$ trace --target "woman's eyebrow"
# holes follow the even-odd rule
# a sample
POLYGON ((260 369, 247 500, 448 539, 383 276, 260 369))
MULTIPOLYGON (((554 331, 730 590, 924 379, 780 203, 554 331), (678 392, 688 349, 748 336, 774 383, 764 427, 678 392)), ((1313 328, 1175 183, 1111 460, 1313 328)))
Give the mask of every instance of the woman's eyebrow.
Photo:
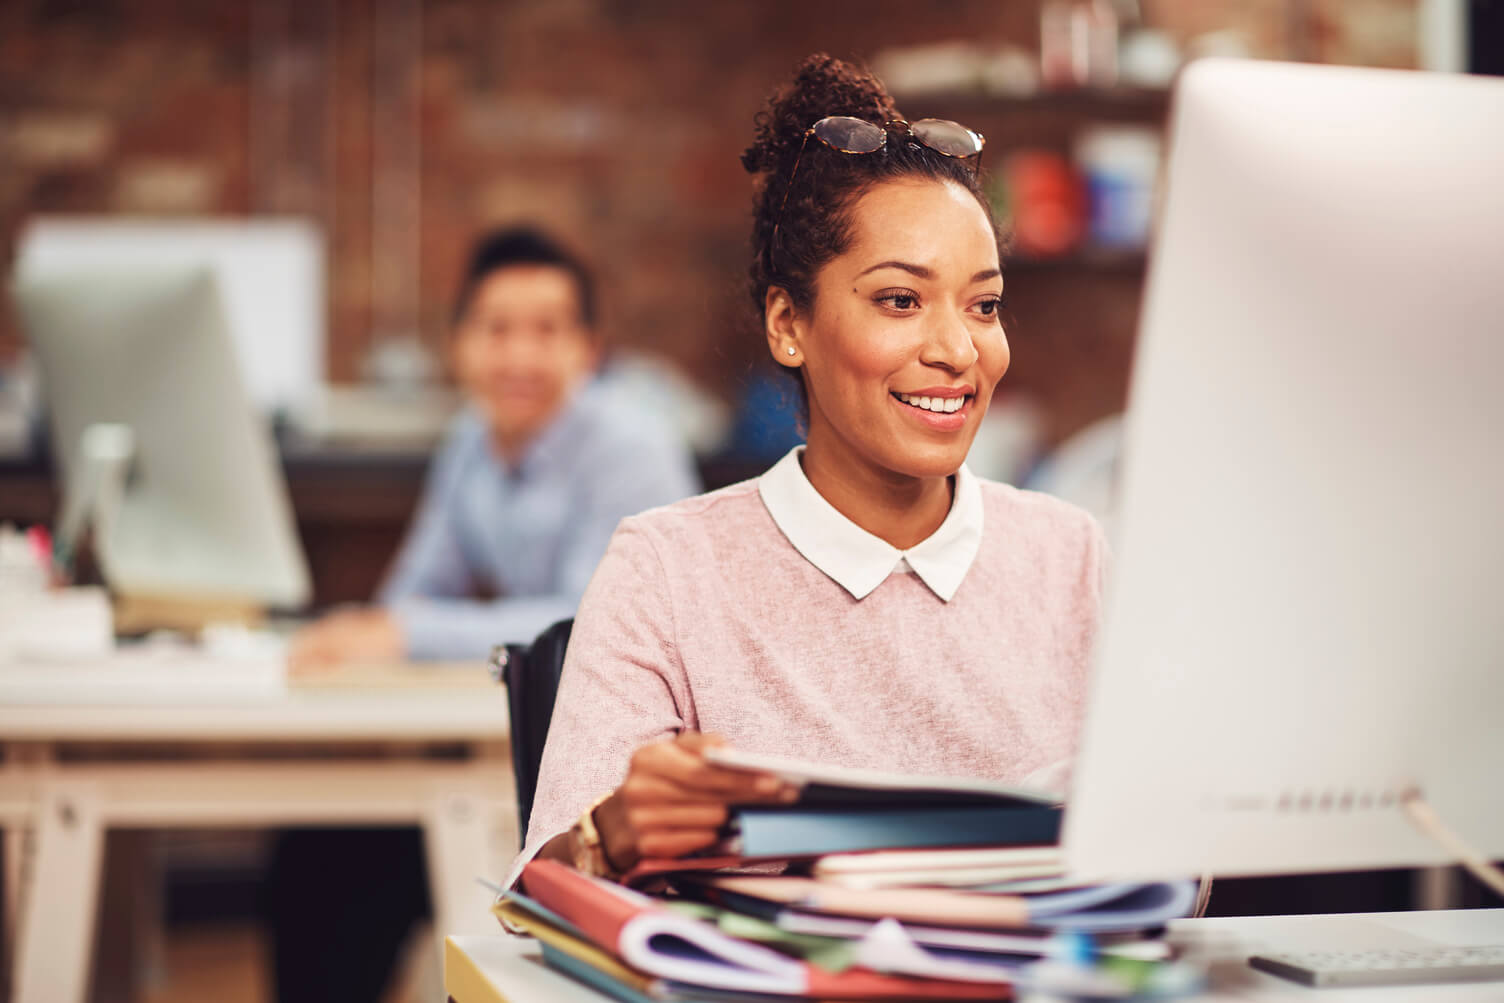
MULTIPOLYGON (((922 279, 930 280, 935 277, 934 271, 926 266, 897 260, 889 260, 871 266, 860 273, 859 277, 884 268, 896 268, 910 273, 922 279)), ((990 268, 979 271, 972 276, 970 282, 973 284, 1002 276, 999 268, 990 268)))
POLYGON ((928 280, 934 278, 934 272, 928 267, 896 260, 889 260, 874 265, 859 273, 859 277, 884 268, 895 268, 906 271, 920 278, 928 280))

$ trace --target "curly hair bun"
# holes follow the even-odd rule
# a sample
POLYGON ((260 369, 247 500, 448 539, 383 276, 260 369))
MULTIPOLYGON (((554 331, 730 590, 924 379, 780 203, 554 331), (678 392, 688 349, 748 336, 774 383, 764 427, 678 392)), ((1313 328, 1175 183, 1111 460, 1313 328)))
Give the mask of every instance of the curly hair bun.
POLYGON ((826 116, 845 115, 866 119, 880 124, 900 117, 894 102, 881 82, 868 71, 823 53, 815 53, 801 62, 792 81, 784 85, 769 98, 766 108, 756 115, 754 143, 742 154, 742 164, 749 173, 787 174, 802 143, 804 134, 811 124, 826 116))

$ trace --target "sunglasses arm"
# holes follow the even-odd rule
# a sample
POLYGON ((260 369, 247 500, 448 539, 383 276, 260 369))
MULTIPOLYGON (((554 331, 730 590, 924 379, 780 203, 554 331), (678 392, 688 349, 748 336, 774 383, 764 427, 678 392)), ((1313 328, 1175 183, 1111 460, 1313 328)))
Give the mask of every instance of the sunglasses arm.
POLYGON ((771 254, 776 246, 783 214, 796 177, 798 168, 809 139, 815 132, 814 127, 810 127, 805 132, 785 189, 775 221, 775 227, 770 239, 769 249, 771 254))

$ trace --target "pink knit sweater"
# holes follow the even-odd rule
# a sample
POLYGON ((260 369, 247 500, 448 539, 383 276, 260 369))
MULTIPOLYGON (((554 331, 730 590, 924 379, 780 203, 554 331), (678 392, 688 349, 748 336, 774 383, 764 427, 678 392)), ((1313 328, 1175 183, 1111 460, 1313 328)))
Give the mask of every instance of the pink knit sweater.
POLYGON ((1098 618, 1104 546, 1099 529, 1085 512, 1047 496, 984 481, 981 550, 951 601, 942 601, 913 572, 896 571, 860 602, 791 546, 770 515, 753 480, 623 520, 583 598, 572 635, 541 771, 527 844, 512 875, 544 842, 568 828, 593 799, 621 784, 633 749, 686 729, 720 733, 736 748, 826 763, 934 775, 971 776, 1013 782, 1074 754, 1083 709, 1088 657, 1098 618))

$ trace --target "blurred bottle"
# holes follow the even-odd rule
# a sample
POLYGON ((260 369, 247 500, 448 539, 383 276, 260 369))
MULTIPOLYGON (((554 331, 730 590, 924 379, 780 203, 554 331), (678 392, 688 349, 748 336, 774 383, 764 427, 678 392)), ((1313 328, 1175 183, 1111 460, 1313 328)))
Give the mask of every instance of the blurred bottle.
POLYGON ((1087 240, 1094 247, 1111 250, 1141 250, 1147 245, 1153 216, 1154 193, 1160 162, 1161 146, 1159 133, 1148 127, 1098 125, 1083 131, 1076 141, 1076 162, 1085 182, 1087 197, 1087 240))
POLYGON ((997 216, 1010 222, 1013 251, 1023 257, 1038 258, 1058 257, 1069 253, 1079 245, 1085 231, 1086 207, 1080 180, 1068 159, 1052 151, 1026 150, 1011 154, 1004 162, 1001 173, 1002 185, 995 198, 997 216))
POLYGON ((1117 80, 1118 16, 1110 0, 1046 0, 1041 9, 1040 21, 1041 55, 1041 79, 1047 89, 1072 89, 1084 87, 1112 87, 1117 80))
POLYGON ((427 388, 437 381, 440 365, 434 354, 417 335, 379 335, 366 352, 361 365, 362 375, 368 384, 392 391, 411 392, 427 388))
POLYGON ((1125 34, 1119 47, 1119 77, 1122 84, 1131 87, 1156 89, 1169 88, 1182 62, 1182 56, 1174 40, 1166 32, 1145 28, 1137 28, 1125 34))

